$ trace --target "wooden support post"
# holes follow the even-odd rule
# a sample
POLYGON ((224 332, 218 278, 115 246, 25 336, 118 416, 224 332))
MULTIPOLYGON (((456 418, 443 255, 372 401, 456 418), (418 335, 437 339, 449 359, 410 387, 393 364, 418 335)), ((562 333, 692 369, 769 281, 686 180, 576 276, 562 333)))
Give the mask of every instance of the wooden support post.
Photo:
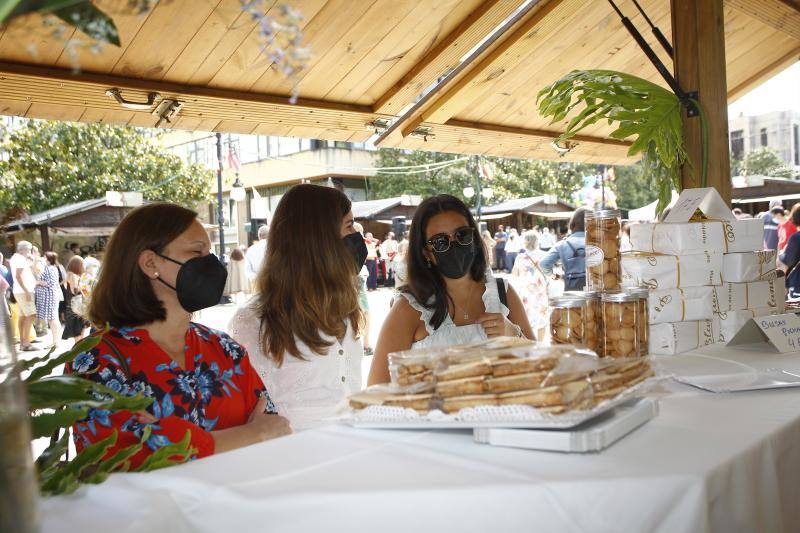
MULTIPOLYGON (((708 122, 708 185, 716 188, 724 200, 730 204, 731 198, 731 185, 728 132, 724 20, 723 0, 671 0, 672 38, 674 53, 674 68, 676 79, 686 93, 697 91, 699 101, 706 111, 708 122)), ((683 110, 684 137, 692 166, 685 165, 682 171, 682 182, 684 187, 698 187, 700 182, 702 165, 702 145, 701 122, 699 117, 688 118, 683 110)))
POLYGON ((42 246, 41 253, 43 256, 46 251, 52 251, 51 248, 49 233, 49 227, 50 226, 46 225, 39 226, 42 246))

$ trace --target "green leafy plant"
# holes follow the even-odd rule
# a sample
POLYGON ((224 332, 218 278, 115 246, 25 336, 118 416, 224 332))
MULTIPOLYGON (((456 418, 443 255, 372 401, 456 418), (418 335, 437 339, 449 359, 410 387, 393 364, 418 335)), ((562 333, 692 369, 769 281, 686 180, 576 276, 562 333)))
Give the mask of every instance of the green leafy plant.
MULTIPOLYGON (((635 138, 627 153, 630 157, 641 153, 643 167, 657 185, 658 212, 663 211, 670 201, 672 189, 681 190, 681 166, 690 163, 684 142, 681 114, 683 104, 672 92, 652 82, 623 73, 607 70, 574 70, 540 91, 537 96, 539 111, 543 116, 552 117, 551 124, 570 118, 563 133, 558 137, 556 142, 563 142, 575 136, 582 130, 602 120, 607 120, 608 124, 617 123, 617 128, 609 135, 615 139, 635 138)), ((697 101, 691 100, 699 108, 702 129, 703 157, 700 180, 695 180, 696 186, 705 187, 707 182, 707 121, 702 107, 697 101)))
POLYGON ((122 449, 107 459, 103 459, 118 440, 116 431, 104 440, 89 445, 69 461, 61 460, 68 448, 69 436, 68 427, 86 417, 90 409, 142 411, 154 401, 139 394, 135 396, 124 396, 105 386, 75 375, 51 375, 56 368, 73 360, 76 356, 93 348, 100 342, 100 336, 94 336, 82 340, 73 349, 55 357, 52 351, 44 356, 20 362, 20 370, 29 373, 24 382, 27 391, 29 415, 34 439, 50 436, 59 430, 64 430, 63 435, 50 445, 35 461, 41 492, 47 496, 72 492, 84 483, 101 483, 114 471, 128 471, 145 472, 187 461, 196 451, 190 444, 190 435, 188 431, 180 442, 160 448, 147 457, 138 468, 131 470, 130 459, 142 449, 151 433, 150 427, 146 425, 139 443, 122 449))

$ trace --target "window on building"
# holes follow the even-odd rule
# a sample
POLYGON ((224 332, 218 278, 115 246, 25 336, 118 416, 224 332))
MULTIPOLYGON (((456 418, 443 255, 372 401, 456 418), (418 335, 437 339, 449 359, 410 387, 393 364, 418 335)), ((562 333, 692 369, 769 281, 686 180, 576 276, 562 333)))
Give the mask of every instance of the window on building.
POLYGON ((794 161, 794 165, 800 165, 800 127, 797 125, 793 125, 793 143, 794 161))
POLYGON ((269 151, 269 136, 258 136, 258 149, 260 160, 268 157, 271 155, 269 151))
POLYGON ((257 161, 260 159, 258 137, 251 135, 240 135, 238 144, 240 163, 243 164, 257 161))
POLYGON ((744 145, 743 130, 731 131, 730 136, 731 154, 734 159, 741 160, 744 155, 744 145))
POLYGON ((762 147, 766 147, 768 144, 768 136, 766 128, 761 128, 760 131, 760 143, 762 147))
POLYGON ((202 141, 194 141, 186 145, 186 156, 187 160, 191 163, 206 164, 206 154, 205 143, 202 141))
POLYGON ((300 141, 298 138, 290 137, 278 137, 278 154, 282 156, 292 154, 298 152, 300 149, 300 141))

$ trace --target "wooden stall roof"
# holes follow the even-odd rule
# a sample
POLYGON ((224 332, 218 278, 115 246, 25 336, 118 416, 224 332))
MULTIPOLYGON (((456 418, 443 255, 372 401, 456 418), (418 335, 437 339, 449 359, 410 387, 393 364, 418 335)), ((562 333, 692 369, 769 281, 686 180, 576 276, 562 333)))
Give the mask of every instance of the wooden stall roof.
MULTIPOLYGON (((379 140, 379 145, 450 152, 553 159, 558 156, 549 144, 563 125, 551 125, 536 112, 536 91, 572 69, 616 69, 663 83, 604 0, 287 0, 303 17, 304 42, 313 54, 300 82, 300 101, 294 106, 287 101, 293 87, 269 59, 259 35, 258 22, 242 11, 240 0, 163 0, 145 15, 126 14, 124 0, 97 0, 97 4, 112 14, 120 32, 122 47, 106 46, 98 53, 79 47, 75 56, 60 41, 51 37, 37 14, 13 21, 0 35, 0 113, 30 117, 154 127, 157 118, 147 111, 124 110, 104 92, 117 86, 128 100, 143 100, 148 90, 184 102, 173 128, 362 141, 373 135, 375 119, 398 122, 392 133, 379 140), (77 74, 71 69, 75 58, 82 70, 77 74), (454 70, 446 84, 436 82, 454 70)), ((800 0, 724 0, 728 98, 732 100, 800 58, 800 0)), ((584 132, 577 148, 565 156, 566 160, 610 163, 627 162, 627 143, 608 139, 609 127, 600 123, 584 132)), ((669 0, 640 0, 640 4, 667 36, 671 35, 669 0)), ((661 51, 631 0, 617 2, 671 69, 669 58, 661 51)), ((282 0, 266 0, 262 5, 274 16, 282 0)))

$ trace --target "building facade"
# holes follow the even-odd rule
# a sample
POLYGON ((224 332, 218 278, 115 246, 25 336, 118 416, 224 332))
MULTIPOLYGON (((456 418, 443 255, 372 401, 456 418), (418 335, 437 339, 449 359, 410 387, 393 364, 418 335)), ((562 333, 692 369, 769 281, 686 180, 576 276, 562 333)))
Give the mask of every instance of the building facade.
POLYGON ((796 171, 800 171, 800 112, 789 110, 750 116, 729 117, 729 134, 731 155, 732 159, 742 160, 748 153, 764 147, 772 148, 785 164, 796 171))
MULTIPOLYGON (((335 184, 342 187, 346 195, 354 202, 366 200, 368 196, 368 178, 375 175, 374 164, 375 147, 364 143, 337 142, 285 137, 222 134, 221 139, 223 175, 223 221, 226 252, 236 246, 249 246, 256 238, 258 226, 267 223, 283 195, 291 186, 301 183, 335 184), (247 194, 243 201, 235 202, 230 197, 231 186, 238 177, 247 194)), ((216 133, 176 131, 164 132, 159 141, 164 148, 180 157, 186 162, 204 164, 216 172, 218 168, 216 133)), ((219 246, 217 184, 215 179, 210 195, 214 198, 200 213, 217 253, 219 246)))

